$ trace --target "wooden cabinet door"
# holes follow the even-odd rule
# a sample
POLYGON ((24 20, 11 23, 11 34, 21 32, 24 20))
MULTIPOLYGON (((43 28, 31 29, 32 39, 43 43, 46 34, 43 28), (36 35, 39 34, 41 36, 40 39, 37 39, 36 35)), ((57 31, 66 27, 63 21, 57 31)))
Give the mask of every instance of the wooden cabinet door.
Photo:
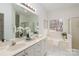
POLYGON ((39 41, 38 43, 37 43, 30 47, 26 49, 25 48, 25 53, 29 56, 37 56, 41 55, 41 49, 39 41))
POLYGON ((46 52, 46 39, 45 39, 40 42, 41 46, 41 55, 44 56, 46 52))
POLYGON ((39 41, 38 43, 34 45, 34 53, 35 51, 34 55, 37 56, 41 56, 41 52, 42 48, 41 47, 41 43, 39 41))
POLYGON ((35 54, 34 50, 34 46, 32 46, 24 50, 26 55, 27 57, 27 55, 30 56, 34 56, 34 52, 35 54))
POLYGON ((30 56, 43 56, 44 55, 46 50, 45 49, 45 40, 43 40, 39 42, 30 47, 25 50, 25 53, 29 55, 30 56))

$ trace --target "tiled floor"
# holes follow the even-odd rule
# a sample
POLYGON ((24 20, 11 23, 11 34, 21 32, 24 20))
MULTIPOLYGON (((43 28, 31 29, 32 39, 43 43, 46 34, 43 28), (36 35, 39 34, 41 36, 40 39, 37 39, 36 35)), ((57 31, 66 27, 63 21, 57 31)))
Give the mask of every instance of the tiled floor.
POLYGON ((47 51, 46 57, 47 56, 79 56, 79 51, 75 50, 74 50, 71 52, 66 51, 60 48, 54 47, 52 48, 54 49, 47 51))
POLYGON ((53 41, 53 39, 61 39, 61 37, 60 33, 55 32, 51 32, 48 34, 48 38, 49 36, 47 43, 48 41, 47 46, 48 44, 46 56, 79 56, 79 50, 77 50, 73 49, 72 52, 67 51, 63 49, 58 46, 57 46, 52 43, 56 43, 58 43, 54 41, 54 42, 53 41))

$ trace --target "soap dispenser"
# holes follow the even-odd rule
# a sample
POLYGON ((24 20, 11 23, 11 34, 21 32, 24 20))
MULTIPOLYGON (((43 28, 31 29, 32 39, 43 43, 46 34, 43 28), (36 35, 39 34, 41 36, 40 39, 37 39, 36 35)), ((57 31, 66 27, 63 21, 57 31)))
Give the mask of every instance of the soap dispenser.
POLYGON ((25 28, 26 32, 26 40, 30 40, 31 38, 31 34, 30 36, 31 32, 31 29, 28 27, 25 28))

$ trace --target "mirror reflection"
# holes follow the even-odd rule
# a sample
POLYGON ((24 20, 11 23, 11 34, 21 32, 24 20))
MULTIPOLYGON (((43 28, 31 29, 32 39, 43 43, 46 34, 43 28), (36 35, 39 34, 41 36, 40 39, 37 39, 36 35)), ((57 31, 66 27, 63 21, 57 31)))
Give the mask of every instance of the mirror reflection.
POLYGON ((15 21, 16 33, 16 38, 18 38, 26 36, 28 38, 26 39, 31 39, 31 36, 35 34, 38 34, 38 28, 39 30, 38 21, 38 16, 26 10, 23 10, 23 9, 19 7, 14 9, 16 9, 15 17, 15 21))

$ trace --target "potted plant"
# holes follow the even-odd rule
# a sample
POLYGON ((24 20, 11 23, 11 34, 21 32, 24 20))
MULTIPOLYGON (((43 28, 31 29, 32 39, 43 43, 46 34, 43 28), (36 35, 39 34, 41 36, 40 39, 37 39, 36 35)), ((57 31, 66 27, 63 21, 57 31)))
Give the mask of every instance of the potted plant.
POLYGON ((26 37, 26 40, 30 40, 31 38, 31 31, 30 27, 25 27, 26 35, 27 39, 26 37))
POLYGON ((67 33, 65 32, 62 33, 63 39, 67 39, 67 33))
POLYGON ((19 33, 19 37, 22 37, 23 36, 23 32, 24 28, 20 26, 18 28, 17 26, 16 33, 18 32, 19 33))

